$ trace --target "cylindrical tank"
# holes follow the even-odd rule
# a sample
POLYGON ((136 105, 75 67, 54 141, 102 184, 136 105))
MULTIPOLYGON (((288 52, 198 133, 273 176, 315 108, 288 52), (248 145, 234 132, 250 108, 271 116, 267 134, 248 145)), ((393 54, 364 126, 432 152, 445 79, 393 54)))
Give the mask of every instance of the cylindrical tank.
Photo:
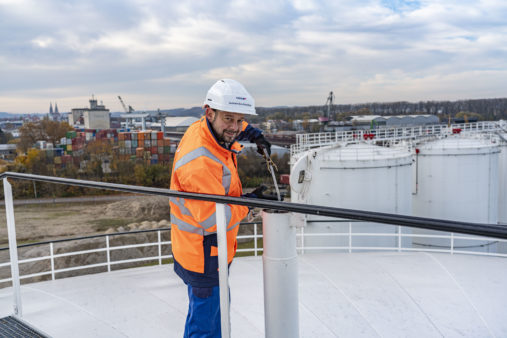
MULTIPOLYGON (((357 144, 341 144, 329 147, 310 150, 298 158, 293 160, 290 179, 292 201, 302 203, 362 210, 411 215, 411 200, 412 156, 407 148, 390 148, 361 143, 357 144)), ((308 215, 305 234, 326 233, 348 233, 351 225, 353 233, 386 233, 397 234, 399 227, 366 222, 356 222, 350 223, 346 220, 338 220, 308 215)), ((365 236, 352 236, 352 247, 396 247, 399 239, 394 236, 365 236)), ((318 236, 305 236, 304 247, 349 247, 349 236, 318 236)), ((403 240, 403 247, 409 246, 408 241, 403 240)), ((405 233, 410 232, 409 228, 404 230, 405 233)))
MULTIPOLYGON (((416 148, 415 162, 416 170, 416 190, 413 196, 413 216, 463 221, 467 222, 496 224, 498 219, 498 174, 499 146, 490 139, 484 139, 458 136, 418 144, 416 148)), ((470 251, 494 251, 497 247, 489 241, 464 240, 454 240, 454 249, 470 251)), ((413 247, 449 248, 451 244, 449 239, 434 238, 414 238, 413 247)), ((414 230, 414 234, 450 235, 446 233, 420 229, 414 230)))
POLYGON ((499 155, 499 189, 498 212, 498 224, 507 224, 507 133, 503 133, 505 134, 500 134, 501 147, 501 151, 499 155))

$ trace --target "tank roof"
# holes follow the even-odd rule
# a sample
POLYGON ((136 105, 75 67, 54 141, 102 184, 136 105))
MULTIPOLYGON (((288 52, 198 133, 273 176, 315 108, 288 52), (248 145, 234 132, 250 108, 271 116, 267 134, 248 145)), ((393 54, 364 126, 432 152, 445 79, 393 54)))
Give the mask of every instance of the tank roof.
POLYGON ((457 136, 427 142, 421 144, 417 147, 422 154, 448 154, 449 152, 468 153, 491 153, 499 151, 498 144, 493 142, 489 139, 457 136))
MULTIPOLYGON (((505 318, 507 263, 506 258, 416 252, 396 253, 371 252, 367 253, 350 253, 306 254, 298 257, 299 267, 300 332, 302 337, 443 336, 507 336, 507 322, 505 318)), ((36 328, 54 337, 182 337, 188 304, 185 286, 172 270, 172 264, 123 270, 36 283, 21 286, 23 301, 23 319, 36 328)), ((232 337, 264 337, 262 257, 236 258, 231 267, 231 317, 232 337)), ((9 315, 12 311, 12 288, 0 289, 0 315, 9 315)))
POLYGON ((322 148, 322 155, 325 160, 354 161, 373 161, 391 159, 409 158, 411 155, 407 148, 402 147, 390 148, 363 143, 356 144, 350 144, 340 147, 332 147, 322 148))

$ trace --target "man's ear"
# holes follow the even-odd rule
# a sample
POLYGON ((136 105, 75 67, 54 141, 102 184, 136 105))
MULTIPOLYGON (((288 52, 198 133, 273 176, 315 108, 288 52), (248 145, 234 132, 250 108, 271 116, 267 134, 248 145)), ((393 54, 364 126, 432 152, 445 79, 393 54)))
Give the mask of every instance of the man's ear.
POLYGON ((214 116, 216 113, 216 112, 212 110, 209 106, 206 106, 205 109, 205 114, 208 121, 213 122, 214 118, 214 116))

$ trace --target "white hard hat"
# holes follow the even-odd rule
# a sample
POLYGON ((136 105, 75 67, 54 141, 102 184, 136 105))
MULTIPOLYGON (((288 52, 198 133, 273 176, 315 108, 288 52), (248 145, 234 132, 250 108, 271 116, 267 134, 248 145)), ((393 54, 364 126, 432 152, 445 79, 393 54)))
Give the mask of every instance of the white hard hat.
POLYGON ((239 113, 249 115, 257 115, 255 109, 255 103, 253 98, 247 91, 241 83, 231 79, 220 79, 208 90, 204 104, 214 109, 230 112, 239 113))

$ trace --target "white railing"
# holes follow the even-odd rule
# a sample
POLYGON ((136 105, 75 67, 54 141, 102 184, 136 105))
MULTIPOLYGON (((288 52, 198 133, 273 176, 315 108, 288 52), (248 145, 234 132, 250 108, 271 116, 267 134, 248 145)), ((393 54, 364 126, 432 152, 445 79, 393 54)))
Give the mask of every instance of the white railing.
MULTIPOLYGON (((305 227, 301 227, 297 236, 299 242, 297 248, 301 255, 308 251, 342 251, 350 253, 356 251, 390 251, 403 252, 414 251, 437 252, 453 254, 465 254, 507 257, 507 253, 495 252, 484 252, 467 250, 455 246, 456 240, 489 241, 507 244, 507 240, 498 239, 476 236, 462 236, 451 233, 447 235, 438 235, 403 233, 404 227, 398 225, 396 233, 374 233, 354 232, 356 222, 348 222, 348 232, 305 233, 305 227), (353 239, 360 237, 384 238, 389 237, 396 239, 397 245, 388 247, 380 246, 355 246, 353 239), (312 238, 331 238, 329 237, 348 238, 347 245, 343 246, 310 246, 305 244, 305 239, 312 238), (421 245, 420 247, 408 247, 402 245, 404 239, 412 239, 412 244, 417 245, 415 239, 448 239, 448 246, 442 247, 421 245)), ((52 281, 56 279, 58 274, 71 271, 87 270, 92 268, 107 267, 108 272, 112 271, 111 267, 123 264, 156 261, 158 265, 162 265, 164 259, 171 259, 172 255, 163 253, 163 247, 171 245, 171 241, 161 241, 163 231, 169 233, 170 229, 136 232, 140 234, 151 233, 157 233, 157 240, 153 242, 125 245, 110 246, 111 237, 128 236, 133 236, 137 233, 122 233, 103 236, 105 247, 93 249, 60 253, 56 253, 54 248, 57 243, 44 243, 39 246, 48 246, 49 255, 18 260, 19 265, 41 261, 50 261, 50 269, 46 271, 21 275, 20 280, 43 276, 51 276, 52 281), (55 269, 55 262, 58 258, 98 253, 106 252, 106 261, 92 264, 73 266, 55 269), (111 260, 111 253, 120 250, 126 250, 147 247, 158 247, 158 254, 154 256, 117 260, 111 260)), ((258 232, 259 223, 242 223, 242 227, 253 226, 253 235, 237 235, 238 240, 253 240, 253 247, 237 249, 236 253, 246 253, 256 257, 264 251, 257 241, 264 236, 258 232)), ((10 267, 10 262, 0 263, 0 268, 10 267)), ((0 279, 0 283, 11 282, 12 278, 0 279)), ((83 241, 90 240, 90 238, 82 238, 83 241)), ((95 241, 100 238, 92 238, 95 241)))
MULTIPOLYGON (((163 260, 173 258, 171 254, 163 254, 163 246, 171 246, 171 241, 162 241, 162 232, 169 232, 170 228, 157 230, 148 230, 139 232, 111 234, 100 237, 93 237, 76 239, 79 241, 88 241, 93 240, 95 245, 100 245, 97 240, 103 239, 105 247, 78 251, 71 251, 63 253, 55 253, 55 245, 59 243, 51 242, 38 245, 34 244, 29 246, 47 246, 49 251, 49 255, 39 257, 22 259, 18 260, 19 265, 36 262, 45 261, 49 261, 50 270, 45 271, 20 275, 20 280, 44 276, 51 276, 51 280, 55 280, 58 274, 71 271, 85 270, 94 268, 107 267, 107 271, 110 272, 112 266, 123 264, 144 262, 157 261, 159 266, 163 264, 163 260), (106 252, 106 258, 104 262, 84 265, 78 265, 62 268, 55 268, 55 262, 58 258, 93 254, 106 252), (115 251, 141 248, 158 247, 158 254, 154 256, 117 260, 111 260, 111 253, 115 251), (137 234, 156 233, 157 233, 157 240, 153 242, 124 245, 112 246, 110 244, 111 237, 130 236, 137 234)), ((253 240, 253 247, 239 249, 235 252, 243 252, 258 256, 262 251, 257 242, 263 236, 258 234, 258 229, 259 223, 242 223, 241 226, 253 226, 253 235, 241 235, 236 237, 239 239, 253 240)), ((10 262, 0 263, 0 268, 6 267, 10 267, 10 262)), ((8 278, 0 279, 0 283, 11 282, 12 278, 8 278)), ((69 241, 77 241, 70 238, 69 241)))
POLYGON ((506 252, 485 252, 473 250, 463 250, 469 248, 476 248, 484 246, 488 246, 495 243, 507 243, 507 240, 502 239, 477 236, 465 236, 453 233, 445 234, 421 234, 403 233, 404 226, 396 226, 396 232, 386 233, 376 233, 354 232, 354 222, 348 222, 348 232, 327 232, 311 233, 305 232, 305 227, 301 227, 297 235, 298 243, 297 249, 300 254, 304 254, 307 251, 342 251, 350 253, 354 251, 387 251, 406 252, 410 251, 425 252, 437 252, 454 254, 482 255, 486 256, 507 257, 507 245, 506 252), (353 239, 359 237, 370 237, 375 238, 384 237, 396 239, 397 246, 359 246, 353 244, 353 239), (330 237, 344 238, 348 238, 347 245, 335 246, 309 246, 305 243, 305 239, 312 238, 332 238, 330 237), (448 239, 448 245, 442 245, 422 244, 417 242, 417 239, 448 239), (491 241, 487 244, 483 244, 462 246, 456 246, 456 242, 460 240, 475 241, 491 241), (412 239, 409 246, 403 246, 403 239, 412 239))
POLYGON ((487 131, 501 131, 502 127, 500 122, 490 121, 460 124, 441 124, 394 128, 392 127, 378 127, 374 129, 363 129, 342 131, 318 133, 300 134, 296 134, 296 144, 291 145, 291 157, 312 148, 326 146, 342 142, 355 142, 359 141, 372 142, 397 142, 405 140, 414 140, 427 137, 441 137, 455 133, 481 133, 487 131))

